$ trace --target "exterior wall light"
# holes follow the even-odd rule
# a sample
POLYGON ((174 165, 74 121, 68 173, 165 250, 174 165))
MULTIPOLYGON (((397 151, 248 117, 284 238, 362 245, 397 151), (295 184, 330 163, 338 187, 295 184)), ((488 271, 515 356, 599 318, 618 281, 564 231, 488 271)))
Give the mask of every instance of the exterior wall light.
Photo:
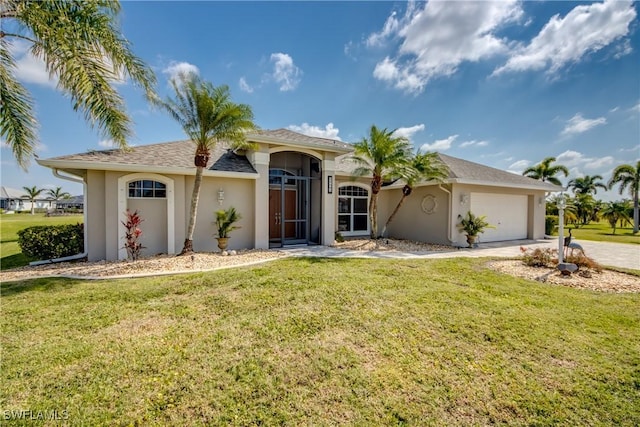
POLYGON ((463 205, 467 204, 469 197, 467 194, 461 194, 460 199, 460 204, 463 205))
POLYGON ((328 178, 327 185, 328 185, 327 190, 328 190, 328 194, 332 194, 333 192, 333 176, 330 175, 326 178, 328 178))
POLYGON ((217 193, 217 199, 220 205, 223 203, 225 194, 223 189, 220 188, 217 193))

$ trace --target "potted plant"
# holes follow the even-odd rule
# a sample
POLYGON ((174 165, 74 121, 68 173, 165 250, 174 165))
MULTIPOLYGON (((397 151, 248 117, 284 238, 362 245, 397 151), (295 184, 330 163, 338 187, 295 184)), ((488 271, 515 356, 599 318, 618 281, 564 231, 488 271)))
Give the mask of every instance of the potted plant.
POLYGON ((476 241, 478 235, 482 233, 488 228, 495 228, 494 226, 489 224, 486 220, 486 216, 478 216, 474 215, 470 210, 465 217, 459 216, 460 222, 458 225, 459 230, 467 234, 467 243, 469 244, 469 248, 472 248, 476 241))
POLYGON ((224 252, 228 246, 229 232, 242 227, 234 225, 234 224, 241 219, 241 215, 236 211, 234 207, 230 207, 229 209, 216 211, 216 225, 218 237, 216 238, 218 242, 218 247, 224 252))

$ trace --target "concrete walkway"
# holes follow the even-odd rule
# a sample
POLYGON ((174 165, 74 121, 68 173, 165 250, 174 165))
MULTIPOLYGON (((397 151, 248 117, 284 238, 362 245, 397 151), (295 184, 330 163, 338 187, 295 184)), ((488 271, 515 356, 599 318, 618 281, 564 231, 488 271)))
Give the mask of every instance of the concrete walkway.
MULTIPOLYGON (((282 249, 285 253, 289 253, 293 256, 308 257, 362 258, 398 259, 472 257, 516 257, 521 254, 520 247, 535 248, 558 248, 557 238, 547 240, 525 240, 489 243, 480 244, 478 248, 470 249, 466 248, 454 249, 450 251, 424 252, 376 251, 365 251, 342 249, 324 246, 308 246, 282 249)), ((583 248, 587 256, 593 259, 602 265, 640 270, 640 245, 589 241, 577 241, 583 248)))

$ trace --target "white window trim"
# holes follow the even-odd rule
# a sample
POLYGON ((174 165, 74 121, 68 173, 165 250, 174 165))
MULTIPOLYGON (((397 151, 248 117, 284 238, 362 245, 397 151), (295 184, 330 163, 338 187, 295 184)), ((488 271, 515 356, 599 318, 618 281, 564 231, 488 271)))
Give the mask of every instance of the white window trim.
MULTIPOLYGON (((151 173, 135 173, 122 176, 118 179, 118 241, 118 259, 127 259, 127 254, 126 249, 119 244, 124 245, 125 231, 123 226, 121 226, 120 219, 123 214, 126 210, 128 205, 128 183, 132 181, 145 180, 151 180, 160 182, 166 185, 166 198, 146 198, 146 200, 166 200, 167 218, 167 254, 175 254, 175 205, 174 180, 162 175, 151 173)), ((137 200, 145 200, 145 198, 134 198, 137 200)))
MULTIPOLYGON (((371 194, 371 190, 369 186, 363 184, 350 182, 348 183, 343 183, 338 186, 338 191, 336 191, 336 229, 339 223, 339 215, 342 215, 338 212, 339 208, 339 203, 338 201, 340 197, 347 197, 352 198, 355 196, 340 196, 340 189, 346 187, 358 187, 363 189, 367 191, 367 227, 366 231, 364 230, 352 231, 338 231, 341 235, 346 237, 370 235, 370 231, 369 206, 371 194)), ((350 213, 351 218, 353 218, 353 212, 350 213)))

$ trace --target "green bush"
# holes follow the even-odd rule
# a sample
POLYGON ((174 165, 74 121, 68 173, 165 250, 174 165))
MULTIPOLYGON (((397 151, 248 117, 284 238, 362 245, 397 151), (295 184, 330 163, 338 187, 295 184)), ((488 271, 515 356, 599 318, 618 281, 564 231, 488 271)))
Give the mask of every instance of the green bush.
POLYGON ((558 225, 559 219, 560 218, 556 215, 546 215, 545 218, 545 234, 547 235, 551 235, 555 232, 558 225))
POLYGON ((79 223, 78 224, 34 226, 18 231, 18 243, 24 255, 28 257, 41 260, 58 258, 78 254, 84 252, 84 229, 83 224, 79 223))

